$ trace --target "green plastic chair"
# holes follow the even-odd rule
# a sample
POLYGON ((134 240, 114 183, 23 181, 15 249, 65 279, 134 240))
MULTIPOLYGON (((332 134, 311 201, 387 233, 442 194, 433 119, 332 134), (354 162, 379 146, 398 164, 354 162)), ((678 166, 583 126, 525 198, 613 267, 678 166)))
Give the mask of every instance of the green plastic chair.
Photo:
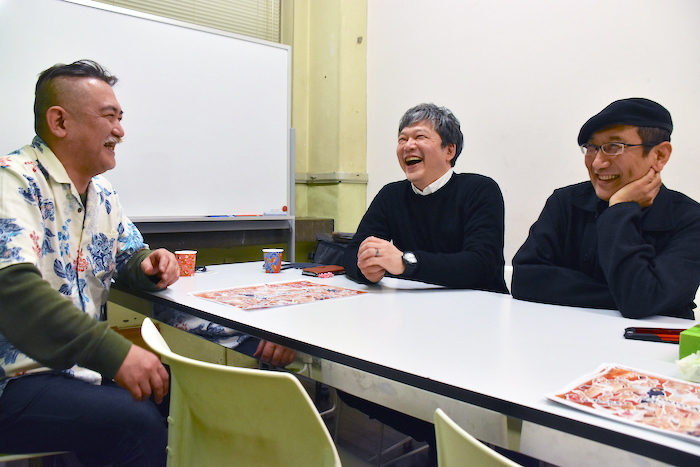
POLYGON ((515 467, 520 465, 503 456, 482 443, 460 427, 439 408, 435 410, 434 419, 436 434, 438 463, 438 467, 448 467, 469 465, 471 467, 515 467))
POLYGON ((295 377, 287 373, 235 367, 207 363, 185 357, 172 352, 152 321, 146 317, 142 325, 141 333, 144 340, 171 368, 170 409, 168 443, 168 466, 181 466, 203 465, 210 466, 341 466, 338 453, 329 432, 304 388, 295 377))

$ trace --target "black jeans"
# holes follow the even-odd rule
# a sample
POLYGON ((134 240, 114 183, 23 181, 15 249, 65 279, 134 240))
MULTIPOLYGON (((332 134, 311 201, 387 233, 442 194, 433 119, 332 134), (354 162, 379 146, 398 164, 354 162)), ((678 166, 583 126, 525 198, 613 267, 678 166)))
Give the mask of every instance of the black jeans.
POLYGON ((166 419, 152 400, 141 402, 134 401, 129 392, 110 381, 100 386, 87 383, 63 374, 51 372, 24 376, 9 382, 0 398, 0 452, 15 453, 72 451, 85 466, 113 465, 118 466, 164 466, 166 462, 167 428, 166 419))

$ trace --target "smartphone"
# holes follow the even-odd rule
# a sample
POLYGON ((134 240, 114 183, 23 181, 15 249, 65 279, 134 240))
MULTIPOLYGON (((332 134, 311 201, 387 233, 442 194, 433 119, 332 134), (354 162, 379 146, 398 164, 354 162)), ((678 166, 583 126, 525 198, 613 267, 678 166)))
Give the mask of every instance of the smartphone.
POLYGON ((625 329, 624 337, 627 339, 642 340, 660 342, 673 343, 678 344, 680 339, 680 333, 686 329, 664 328, 638 327, 629 327, 625 329))

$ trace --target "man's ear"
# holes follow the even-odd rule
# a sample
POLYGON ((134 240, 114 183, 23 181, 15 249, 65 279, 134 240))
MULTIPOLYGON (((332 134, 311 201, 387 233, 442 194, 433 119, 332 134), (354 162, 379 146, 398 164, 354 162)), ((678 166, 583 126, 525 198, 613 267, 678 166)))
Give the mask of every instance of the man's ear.
POLYGON ((670 142, 665 141, 653 147, 648 156, 653 158, 652 166, 656 172, 660 172, 664 167, 670 158, 672 147, 670 142))
POLYGON ((454 158, 456 154, 456 145, 454 144, 449 144, 447 147, 447 154, 449 157, 448 161, 451 162, 454 158))
POLYGON ((66 110, 59 106, 51 106, 46 113, 46 122, 48 131, 56 137, 59 138, 64 138, 66 135, 66 110))

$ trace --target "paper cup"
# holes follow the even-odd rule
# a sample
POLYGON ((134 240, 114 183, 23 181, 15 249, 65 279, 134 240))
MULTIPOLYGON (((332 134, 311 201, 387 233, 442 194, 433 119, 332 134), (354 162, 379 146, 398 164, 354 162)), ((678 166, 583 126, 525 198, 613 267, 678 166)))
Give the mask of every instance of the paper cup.
POLYGON ((264 269, 266 273, 279 273, 281 266, 282 258, 284 249, 263 249, 264 265, 264 269))
POLYGON ((197 251, 191 250, 182 250, 180 251, 176 251, 175 253, 178 263, 180 271, 180 276, 193 276, 195 269, 196 257, 197 251))

